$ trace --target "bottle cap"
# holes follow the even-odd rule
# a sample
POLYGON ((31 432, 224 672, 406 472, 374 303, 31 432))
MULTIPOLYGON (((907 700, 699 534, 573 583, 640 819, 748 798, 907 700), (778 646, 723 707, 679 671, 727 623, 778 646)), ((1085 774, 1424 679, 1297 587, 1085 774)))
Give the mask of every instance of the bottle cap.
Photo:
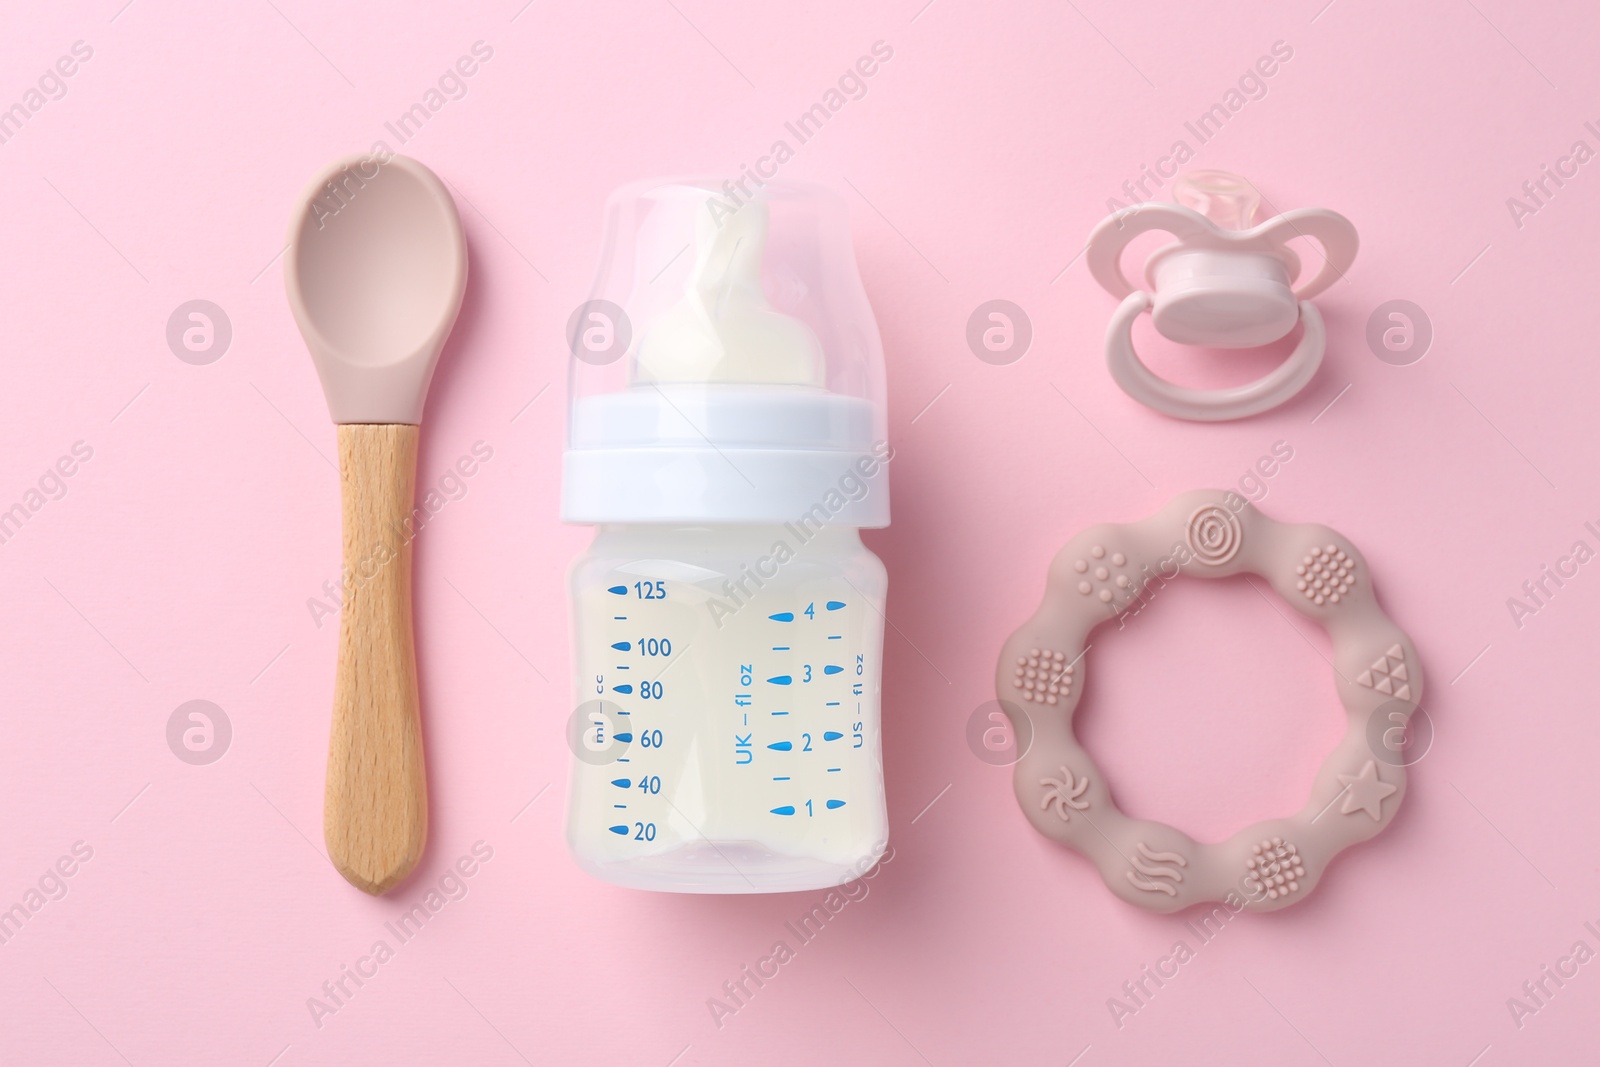
POLYGON ((845 207, 835 194, 810 184, 770 183, 748 196, 730 184, 689 180, 640 183, 617 191, 608 203, 600 266, 590 296, 570 319, 571 409, 563 471, 562 518, 570 522, 789 522, 822 507, 829 521, 861 528, 888 524, 883 355, 877 328, 856 268, 845 207))

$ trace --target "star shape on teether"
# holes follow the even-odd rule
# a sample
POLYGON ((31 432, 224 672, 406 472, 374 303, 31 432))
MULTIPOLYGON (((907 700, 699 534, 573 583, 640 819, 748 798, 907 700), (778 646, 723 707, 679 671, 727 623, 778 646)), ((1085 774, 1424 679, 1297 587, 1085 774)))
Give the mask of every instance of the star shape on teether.
POLYGON ((1382 818, 1381 801, 1397 791, 1397 787, 1383 782, 1378 776, 1375 760, 1368 760, 1358 775, 1337 775, 1338 779, 1346 788, 1346 794, 1341 810, 1341 814, 1349 814, 1362 809, 1376 821, 1382 818))

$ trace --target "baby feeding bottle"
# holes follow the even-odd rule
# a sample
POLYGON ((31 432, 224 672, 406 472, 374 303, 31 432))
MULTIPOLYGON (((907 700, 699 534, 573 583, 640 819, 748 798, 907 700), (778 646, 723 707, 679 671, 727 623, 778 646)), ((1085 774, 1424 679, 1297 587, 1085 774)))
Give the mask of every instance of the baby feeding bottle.
POLYGON ((888 845, 880 735, 880 697, 886 572, 857 531, 889 524, 887 444, 881 341, 855 265, 846 210, 837 196, 814 186, 770 183, 750 197, 735 185, 686 181, 633 185, 610 198, 597 284, 572 317, 569 439, 563 462, 562 519, 598 527, 594 542, 570 567, 574 677, 567 837, 578 864, 598 878, 634 888, 703 893, 785 892, 837 885, 866 873, 888 845))

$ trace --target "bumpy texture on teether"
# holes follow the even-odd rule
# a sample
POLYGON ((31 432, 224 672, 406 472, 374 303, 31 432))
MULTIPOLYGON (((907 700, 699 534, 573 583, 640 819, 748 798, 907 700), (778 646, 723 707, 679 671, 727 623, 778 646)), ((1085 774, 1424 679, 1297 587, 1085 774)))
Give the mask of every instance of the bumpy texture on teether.
POLYGON ((1353 545, 1327 526, 1277 523, 1235 494, 1204 490, 1181 495, 1142 523, 1093 526, 1068 542, 1051 564, 1045 597, 1033 617, 1005 643, 995 678, 1001 705, 1031 745, 1014 768, 1014 787, 1021 807, 1037 830, 1087 856, 1116 896, 1142 907, 1166 913, 1210 901, 1258 911, 1275 910, 1306 898, 1335 854, 1384 830, 1405 798, 1404 762, 1370 748, 1368 723, 1383 707, 1386 727, 1410 718, 1423 692, 1416 648, 1376 603, 1365 561, 1353 545), (1160 585, 1179 576, 1221 577, 1244 573, 1260 575, 1293 607, 1326 628, 1332 640, 1336 687, 1349 719, 1345 735, 1316 775, 1310 798, 1299 813, 1249 826, 1221 844, 1199 844, 1172 826, 1130 818, 1117 809, 1103 774, 1074 736, 1072 718, 1083 689, 1086 641, 1093 628, 1138 607, 1160 585))

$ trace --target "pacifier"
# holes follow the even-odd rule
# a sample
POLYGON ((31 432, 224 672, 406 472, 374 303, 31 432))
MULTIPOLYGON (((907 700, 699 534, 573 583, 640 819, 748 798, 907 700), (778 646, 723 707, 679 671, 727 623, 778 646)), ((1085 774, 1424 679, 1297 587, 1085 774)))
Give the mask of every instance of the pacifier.
POLYGON ((1112 295, 1123 298, 1106 330, 1107 365, 1116 383, 1134 399, 1168 416, 1197 421, 1221 421, 1242 418, 1270 410, 1295 396, 1314 376, 1324 355, 1325 333, 1321 316, 1309 301, 1350 268, 1359 244, 1354 227, 1344 216, 1326 209, 1296 209, 1257 224, 1260 194, 1246 179, 1220 170, 1193 171, 1176 182, 1173 204, 1150 202, 1124 207, 1101 222, 1091 236, 1085 256, 1092 275, 1112 295), (1134 321, 1147 310, 1161 335, 1180 344, 1219 348, 1249 348, 1277 342, 1303 323, 1302 337, 1287 360, 1258 380, 1235 388, 1205 390, 1177 386, 1154 373, 1139 359, 1131 341, 1134 321), (1121 268, 1120 257, 1133 238, 1152 230, 1166 230, 1178 240, 1155 251, 1145 263, 1145 278, 1150 291, 1136 290, 1121 268), (1321 244, 1326 262, 1314 276, 1297 287, 1302 261, 1286 243, 1298 237, 1312 237, 1321 244))

